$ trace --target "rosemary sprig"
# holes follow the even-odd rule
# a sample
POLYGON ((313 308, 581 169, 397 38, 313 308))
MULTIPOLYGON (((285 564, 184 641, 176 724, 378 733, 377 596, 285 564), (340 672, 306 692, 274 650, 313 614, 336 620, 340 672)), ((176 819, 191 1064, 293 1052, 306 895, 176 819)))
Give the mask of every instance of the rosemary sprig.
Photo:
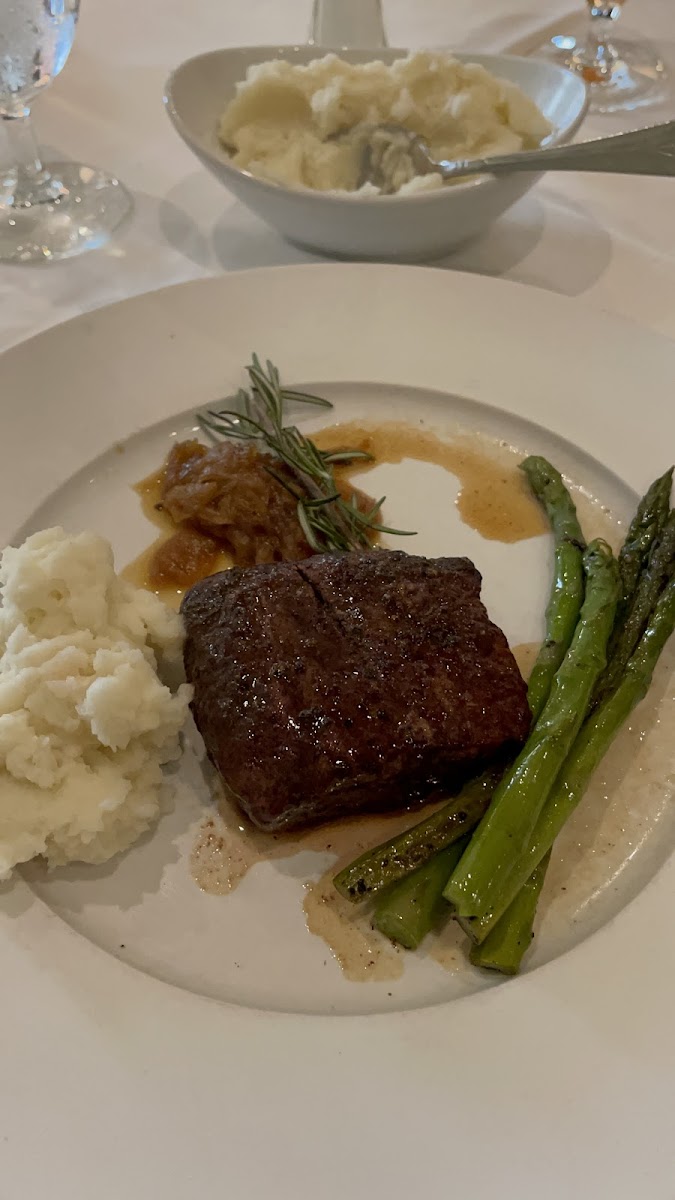
POLYGON ((334 464, 372 460, 372 455, 358 449, 321 450, 295 427, 284 425, 284 405, 288 402, 305 403, 332 409, 332 404, 323 398, 283 387, 276 367, 268 360, 264 370, 256 354, 246 369, 250 383, 249 390, 241 388, 232 401, 239 407, 210 410, 198 416, 199 425, 211 439, 231 438, 259 443, 261 449, 277 458, 291 473, 291 481, 269 467, 269 472, 296 500, 298 520, 308 543, 315 552, 337 552, 370 548, 373 534, 384 533, 409 537, 409 532, 390 528, 381 524, 377 519, 384 502, 384 496, 366 512, 360 511, 354 495, 347 501, 340 495, 333 469, 334 464))

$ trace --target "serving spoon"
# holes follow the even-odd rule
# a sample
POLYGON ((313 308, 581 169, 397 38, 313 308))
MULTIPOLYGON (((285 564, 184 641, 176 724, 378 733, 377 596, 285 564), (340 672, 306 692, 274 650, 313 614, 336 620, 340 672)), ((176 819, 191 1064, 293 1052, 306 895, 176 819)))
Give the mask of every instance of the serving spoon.
POLYGON ((504 175, 516 171, 563 170, 657 176, 675 176, 675 120, 634 131, 569 145, 547 147, 468 160, 434 160, 422 138, 402 126, 391 124, 361 126, 359 135, 360 165, 358 187, 370 182, 385 194, 392 194, 400 185, 400 165, 403 157, 408 159, 412 167, 407 177, 436 173, 445 181, 478 174, 504 175))

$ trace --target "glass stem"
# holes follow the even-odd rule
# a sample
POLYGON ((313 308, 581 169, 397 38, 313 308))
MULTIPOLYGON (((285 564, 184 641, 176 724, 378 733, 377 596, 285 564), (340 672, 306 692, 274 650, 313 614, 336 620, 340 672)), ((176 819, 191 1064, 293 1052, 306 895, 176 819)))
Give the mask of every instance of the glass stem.
POLYGON ((592 40, 599 45, 604 45, 610 40, 613 26, 622 13, 621 3, 596 3, 590 5, 590 31, 592 40))
POLYGON ((611 35, 614 23, 621 13, 621 4, 599 0, 595 3, 589 3, 589 19, 588 35, 576 56, 588 82, 598 83, 611 75, 614 55, 611 49, 611 35))
POLYGON ((589 4, 591 24, 598 21, 615 21, 621 14, 621 3, 593 3, 589 4))
POLYGON ((11 154, 11 169, 15 178, 13 189, 13 205, 21 207, 56 200, 62 193, 62 187, 43 166, 34 134, 29 106, 22 106, 13 112, 4 111, 3 116, 4 126, 6 130, 11 154))
POLYGON ((13 163, 17 170, 34 179, 42 174, 43 170, 38 148, 33 129, 29 106, 23 106, 14 112, 7 112, 3 113, 13 163))

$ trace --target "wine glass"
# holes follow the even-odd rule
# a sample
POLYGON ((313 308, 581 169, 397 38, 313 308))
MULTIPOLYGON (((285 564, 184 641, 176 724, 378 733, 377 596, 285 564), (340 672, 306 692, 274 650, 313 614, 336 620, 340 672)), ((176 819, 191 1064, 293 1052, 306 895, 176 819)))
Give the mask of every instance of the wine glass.
POLYGON ((580 73, 589 85, 591 110, 597 112, 612 112, 658 102, 664 95, 666 88, 666 69, 656 49, 647 41, 637 37, 629 39, 615 36, 615 26, 622 12, 624 0, 587 0, 590 19, 585 34, 581 37, 559 35, 552 38, 535 53, 554 57, 565 66, 580 73))
POLYGON ((0 169, 0 262, 43 262, 72 256, 103 245, 131 210, 132 200, 118 180, 97 168, 68 162, 42 164, 31 125, 30 103, 63 69, 73 42, 80 0, 0 0, 0 116, 8 137, 13 163, 9 168, 0 169))

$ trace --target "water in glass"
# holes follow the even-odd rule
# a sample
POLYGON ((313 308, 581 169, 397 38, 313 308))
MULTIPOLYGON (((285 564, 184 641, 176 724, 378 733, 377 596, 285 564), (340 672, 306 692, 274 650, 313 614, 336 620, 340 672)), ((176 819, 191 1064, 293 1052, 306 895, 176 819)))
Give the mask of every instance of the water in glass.
POLYGON ((3 115, 16 111, 17 106, 28 103, 61 72, 68 57, 74 38, 80 0, 11 0, 2 6, 2 17, 0 21, 0 111, 3 115))

